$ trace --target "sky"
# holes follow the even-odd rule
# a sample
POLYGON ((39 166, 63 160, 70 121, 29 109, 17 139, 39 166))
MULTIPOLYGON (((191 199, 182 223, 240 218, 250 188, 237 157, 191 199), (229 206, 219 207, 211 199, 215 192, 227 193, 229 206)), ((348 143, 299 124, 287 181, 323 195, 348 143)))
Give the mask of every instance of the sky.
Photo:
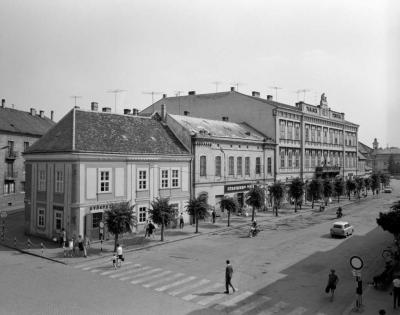
POLYGON ((234 85, 243 93, 260 92, 262 97, 271 94, 277 101, 292 105, 299 100, 318 105, 322 92, 327 96, 328 105, 333 110, 345 113, 345 119, 360 125, 359 140, 372 147, 373 138, 377 138, 381 147, 400 145, 400 1, 391 0, 173 0, 0 0, 0 98, 6 99, 6 106, 28 111, 31 107, 45 112, 48 117, 54 109, 56 122, 76 105, 90 110, 90 102, 97 101, 100 107, 109 107, 121 114, 124 108, 145 108, 165 94, 172 96, 194 90, 197 94, 227 91, 234 85), (116 94, 109 91, 124 90, 116 94))

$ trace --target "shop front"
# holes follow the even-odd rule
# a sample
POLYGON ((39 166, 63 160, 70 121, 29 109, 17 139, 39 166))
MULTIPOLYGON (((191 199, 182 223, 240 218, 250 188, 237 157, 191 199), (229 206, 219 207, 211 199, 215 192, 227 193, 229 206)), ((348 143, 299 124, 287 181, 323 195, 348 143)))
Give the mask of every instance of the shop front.
POLYGON ((244 183, 240 184, 235 184, 225 185, 224 188, 225 195, 235 198, 236 198, 240 208, 243 208, 245 205, 245 196, 248 191, 252 188, 253 188, 255 184, 251 183, 244 183))

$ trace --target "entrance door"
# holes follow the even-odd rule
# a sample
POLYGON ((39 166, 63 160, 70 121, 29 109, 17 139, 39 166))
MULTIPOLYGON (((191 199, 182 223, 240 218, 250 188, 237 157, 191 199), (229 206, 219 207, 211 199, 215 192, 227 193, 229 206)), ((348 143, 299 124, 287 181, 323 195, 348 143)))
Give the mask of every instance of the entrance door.
POLYGON ((90 236, 92 240, 100 240, 100 222, 104 221, 103 220, 103 214, 102 212, 92 213, 92 223, 91 227, 90 236))

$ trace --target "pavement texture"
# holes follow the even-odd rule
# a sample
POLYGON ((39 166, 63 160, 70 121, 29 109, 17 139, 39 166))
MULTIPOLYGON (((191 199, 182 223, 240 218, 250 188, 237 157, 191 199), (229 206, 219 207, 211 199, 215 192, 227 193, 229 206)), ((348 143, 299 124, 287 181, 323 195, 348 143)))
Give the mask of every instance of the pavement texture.
MULTIPOLYGON (((6 220, 5 235, 5 239, 0 241, 1 244, 9 248, 15 249, 23 253, 36 256, 66 265, 74 265, 109 256, 111 258, 114 248, 114 240, 112 239, 101 242, 92 242, 88 251, 88 257, 83 257, 78 250, 71 257, 70 253, 61 248, 57 243, 24 234, 24 213, 22 209, 13 209, 8 212, 6 220)), ((160 246, 170 243, 211 233, 215 233, 250 225, 251 219, 251 215, 247 217, 233 214, 230 219, 230 227, 227 226, 227 216, 219 217, 214 224, 208 220, 199 222, 199 233, 195 233, 195 225, 185 224, 184 228, 166 229, 164 232, 164 241, 160 242, 159 228, 156 232, 155 237, 150 239, 144 237, 144 231, 120 236, 119 242, 122 246, 125 252, 137 251, 156 246, 160 246)), ((380 309, 384 309, 387 315, 394 314, 400 314, 400 308, 393 310, 393 298, 390 294, 391 290, 391 286, 384 289, 376 289, 369 285, 365 284, 363 295, 363 305, 358 309, 355 308, 355 301, 346 310, 343 314, 378 314, 380 309)), ((283 220, 298 216, 311 215, 316 212, 320 212, 317 203, 313 210, 310 204, 306 204, 295 214, 293 206, 289 207, 288 205, 279 210, 279 216, 275 216, 269 211, 256 213, 256 218, 259 223, 278 224, 283 220)), ((329 205, 325 208, 324 212, 334 215, 339 204, 343 209, 346 214, 346 205, 360 201, 343 199, 340 203, 335 202, 329 205)), ((366 202, 371 198, 379 198, 379 196, 369 196, 361 201, 366 202)))

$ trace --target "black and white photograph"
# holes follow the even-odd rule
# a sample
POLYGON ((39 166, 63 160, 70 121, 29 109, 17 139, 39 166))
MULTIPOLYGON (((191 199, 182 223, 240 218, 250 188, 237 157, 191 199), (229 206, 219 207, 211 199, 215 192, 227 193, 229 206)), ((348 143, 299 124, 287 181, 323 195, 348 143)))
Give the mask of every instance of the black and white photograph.
POLYGON ((400 2, 395 0, 30 0, 0 0, 0 279, 0 315, 351 315, 400 315, 400 2))

